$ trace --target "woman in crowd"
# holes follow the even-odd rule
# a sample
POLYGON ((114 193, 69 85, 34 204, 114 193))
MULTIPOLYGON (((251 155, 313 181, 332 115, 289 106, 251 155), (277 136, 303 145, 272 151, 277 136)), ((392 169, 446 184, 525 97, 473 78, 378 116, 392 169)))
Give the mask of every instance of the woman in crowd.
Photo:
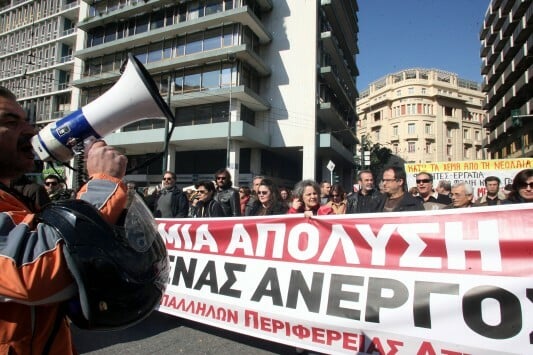
POLYGON ((251 191, 251 189, 247 186, 241 186, 239 189, 240 205, 241 211, 241 215, 244 216, 245 214, 246 206, 250 199, 251 191))
POLYGON ((286 213, 288 208, 284 203, 280 201, 280 197, 278 187, 269 179, 262 179, 257 191, 257 200, 253 204, 248 215, 251 216, 278 215, 286 213))
POLYGON ((320 187, 315 181, 308 179, 310 180, 302 180, 295 185, 293 192, 293 201, 288 213, 303 213, 307 218, 315 215, 326 215, 333 214, 333 211, 331 207, 326 205, 320 206, 320 200, 321 196, 320 187))
POLYGON ((508 194, 507 200, 501 201, 505 204, 524 203, 529 203, 533 202, 533 169, 524 169, 516 174, 513 180, 511 192, 508 194))
POLYGON ((345 214, 347 203, 344 190, 340 184, 335 184, 331 186, 330 193, 330 200, 325 204, 332 208, 334 214, 345 214))
POLYGON ((215 192, 215 187, 213 182, 209 181, 200 181, 195 186, 196 192, 194 197, 191 203, 189 216, 194 218, 209 217, 221 217, 225 216, 224 212, 220 203, 213 199, 213 196, 215 192))

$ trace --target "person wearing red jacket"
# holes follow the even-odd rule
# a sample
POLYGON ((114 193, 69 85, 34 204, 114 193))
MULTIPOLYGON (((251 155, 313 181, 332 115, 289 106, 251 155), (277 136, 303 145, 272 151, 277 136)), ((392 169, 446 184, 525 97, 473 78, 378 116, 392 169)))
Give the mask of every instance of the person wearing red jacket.
POLYGON ((293 201, 291 206, 288 211, 288 213, 304 213, 304 216, 309 217, 316 215, 325 215, 334 214, 333 209, 329 206, 320 204, 321 199, 320 186, 313 180, 308 179, 298 182, 295 186, 293 192, 293 201))
MULTIPOLYGON (((25 111, 17 102, 12 92, 0 86, 0 354, 75 354, 70 332, 69 323, 60 305, 77 294, 77 288, 73 277, 67 266, 63 251, 64 245, 61 236, 56 229, 38 221, 37 217, 23 201, 14 189, 9 188, 10 181, 32 170, 34 162, 31 139, 36 133, 27 120, 25 111)), ((108 146, 102 141, 96 141, 87 150, 86 166, 90 180, 79 192, 78 197, 97 207, 106 221, 112 224, 116 222, 126 206, 127 195, 126 187, 122 181, 126 170, 127 158, 112 147, 108 146)))

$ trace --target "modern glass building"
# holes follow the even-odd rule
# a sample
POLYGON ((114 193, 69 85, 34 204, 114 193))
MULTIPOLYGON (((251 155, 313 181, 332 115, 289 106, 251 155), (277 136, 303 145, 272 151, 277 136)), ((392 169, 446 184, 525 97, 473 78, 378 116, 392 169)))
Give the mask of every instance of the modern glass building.
POLYGON ((489 134, 484 143, 493 158, 506 158, 529 157, 533 156, 533 28, 533 0, 492 0, 487 9, 480 33, 481 47, 480 52, 482 60, 481 71, 483 78, 482 89, 486 94, 486 99, 484 107, 487 111, 487 117, 483 123, 489 134))
MULTIPOLYGON (((43 110, 28 90, 18 91, 19 78, 28 74, 18 62, 26 63, 34 52, 45 58, 50 56, 52 49, 44 53, 43 40, 39 38, 23 45, 12 38, 22 25, 14 22, 13 18, 24 18, 35 9, 20 12, 16 9, 36 2, 12 1, 2 12, 0 41, 9 45, 0 58, 2 72, 0 83, 14 90, 24 105, 31 106, 35 100, 35 121, 40 125, 58 117, 58 112, 73 110, 98 98, 119 79, 121 67, 130 51, 140 60, 153 77, 163 98, 168 101, 176 117, 167 155, 127 177, 142 184, 159 182, 162 172, 167 169, 176 172, 181 184, 188 185, 200 179, 210 178, 217 169, 228 166, 237 184, 249 184, 253 175, 266 175, 288 186, 303 178, 329 179, 328 161, 335 162, 335 173, 351 186, 353 171, 353 157, 356 147, 356 79, 358 72, 356 64, 358 25, 356 0, 319 0, 302 4, 302 0, 203 0, 183 1, 155 0, 94 0, 77 3, 71 19, 58 9, 70 6, 64 1, 51 1, 58 35, 54 42, 54 78, 44 74, 56 91, 64 89, 64 96, 48 99, 47 110, 43 110), (69 42, 59 41, 59 32, 72 30, 69 42), (68 53, 70 61, 68 68, 61 62, 68 53)), ((143 120, 126 126, 106 138, 108 142, 122 149, 129 158, 130 167, 137 166, 162 150, 166 129, 165 120, 143 120)), ((50 86, 39 87, 39 95, 51 95, 50 86)), ((32 29, 32 20, 25 25, 32 29)))

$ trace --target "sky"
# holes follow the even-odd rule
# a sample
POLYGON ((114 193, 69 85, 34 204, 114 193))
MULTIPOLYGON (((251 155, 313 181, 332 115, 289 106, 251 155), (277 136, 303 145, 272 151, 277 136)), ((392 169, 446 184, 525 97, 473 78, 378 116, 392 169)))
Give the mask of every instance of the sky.
POLYGON ((482 78, 480 72, 481 67, 479 34, 490 0, 358 0, 359 9, 358 14, 359 33, 358 38, 359 54, 355 57, 360 73, 357 79, 357 87, 359 91, 365 90, 369 84, 389 74, 410 68, 435 68, 458 74, 460 78, 481 82, 482 78))

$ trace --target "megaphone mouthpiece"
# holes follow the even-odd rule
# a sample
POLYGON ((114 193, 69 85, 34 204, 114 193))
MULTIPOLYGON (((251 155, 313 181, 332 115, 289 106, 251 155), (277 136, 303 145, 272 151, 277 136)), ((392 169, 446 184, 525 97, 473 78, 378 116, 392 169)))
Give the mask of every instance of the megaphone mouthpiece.
POLYGON ((130 53, 128 57, 127 64, 119 80, 109 90, 92 102, 63 118, 48 125, 32 138, 32 144, 36 154, 44 161, 58 160, 65 163, 72 158, 74 154, 72 147, 90 137, 101 138, 119 128, 136 121, 148 118, 166 118, 173 121, 173 114, 160 95, 155 83, 143 65, 130 53))

